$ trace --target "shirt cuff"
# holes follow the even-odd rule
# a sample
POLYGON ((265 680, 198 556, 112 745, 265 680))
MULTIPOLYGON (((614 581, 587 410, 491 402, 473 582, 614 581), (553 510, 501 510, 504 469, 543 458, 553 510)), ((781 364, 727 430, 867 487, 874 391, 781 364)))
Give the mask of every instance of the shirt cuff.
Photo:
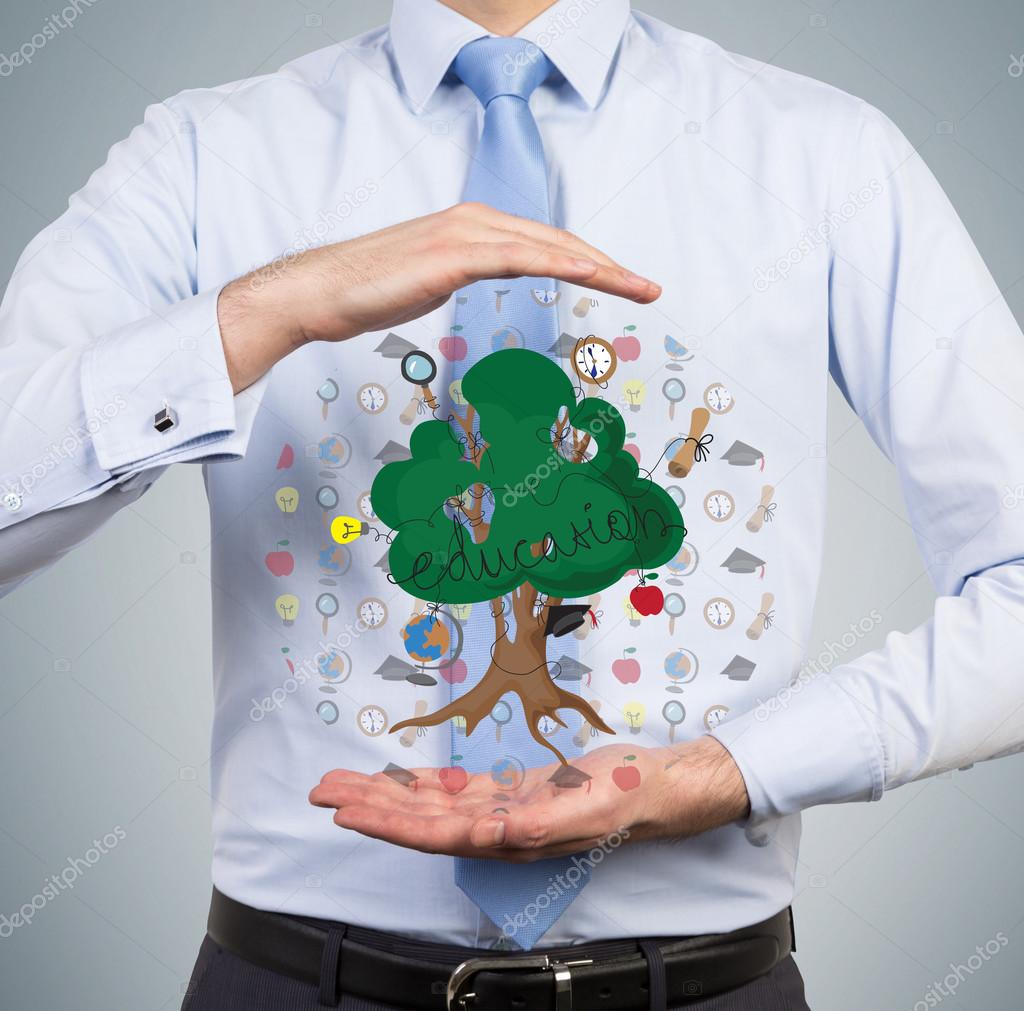
POLYGON ((879 799, 884 791, 884 751, 860 704, 835 681, 843 673, 840 667, 831 673, 808 681, 798 680, 750 711, 720 724, 711 734, 730 752, 744 779, 752 808, 748 824, 754 825, 819 804, 879 799))
POLYGON ((191 462, 241 458, 245 453, 259 406, 268 381, 267 376, 236 397, 230 383, 217 315, 219 288, 196 295, 102 337, 87 349, 82 358, 82 394, 87 417, 107 419, 93 434, 92 447, 100 468, 115 476, 178 462, 191 462), (166 408, 175 423, 163 433, 154 426, 157 414, 166 408))

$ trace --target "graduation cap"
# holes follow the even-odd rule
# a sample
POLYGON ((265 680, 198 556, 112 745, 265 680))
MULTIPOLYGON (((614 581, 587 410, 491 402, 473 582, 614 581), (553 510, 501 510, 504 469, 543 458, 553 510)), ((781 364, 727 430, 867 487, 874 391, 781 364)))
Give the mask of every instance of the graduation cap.
POLYGON ((404 681, 411 675, 418 672, 417 668, 403 660, 393 655, 389 655, 373 674, 387 681, 404 681))
POLYGON ((739 574, 748 574, 761 569, 760 575, 763 579, 765 562, 756 556, 740 548, 735 548, 719 567, 725 567, 729 572, 739 574))
POLYGON ((406 676, 405 680, 410 683, 415 685, 429 687, 438 684, 437 679, 421 670, 416 670, 406 676))
POLYGON ((375 565, 374 568, 378 569, 386 573, 390 572, 390 568, 388 562, 388 556, 389 552, 385 551, 384 555, 380 559, 375 565))
POLYGON ((548 781, 561 788, 579 788, 592 779, 590 775, 571 765, 563 764, 551 776, 548 781))
POLYGON ((410 352, 418 349, 415 344, 390 331, 374 350, 385 358, 392 359, 400 359, 410 352))
POLYGON ((390 762, 381 772, 390 778, 400 785, 410 787, 418 781, 419 777, 414 773, 409 770, 390 762))
POLYGON ((563 654, 557 662, 559 672, 556 676, 556 680, 567 681, 582 681, 583 677, 587 676, 589 684, 589 676, 592 672, 592 668, 570 656, 563 654))
POLYGON ((742 656, 737 654, 733 658, 720 673, 725 676, 734 681, 748 681, 756 667, 755 663, 742 656))
POLYGON ((548 349, 547 353, 562 358, 571 359, 578 343, 579 339, 563 331, 558 338, 548 349))
POLYGON ((763 471, 764 465, 764 454, 759 450, 737 439, 730 447, 721 458, 734 466, 753 466, 759 462, 763 471))
POLYGON ((397 443, 389 439, 385 446, 373 458, 380 461, 384 464, 411 459, 411 453, 408 448, 397 443))
POLYGON ((573 631, 584 624, 586 614, 590 608, 590 604, 572 604, 568 605, 557 605, 548 607, 544 636, 552 635, 557 638, 573 631))

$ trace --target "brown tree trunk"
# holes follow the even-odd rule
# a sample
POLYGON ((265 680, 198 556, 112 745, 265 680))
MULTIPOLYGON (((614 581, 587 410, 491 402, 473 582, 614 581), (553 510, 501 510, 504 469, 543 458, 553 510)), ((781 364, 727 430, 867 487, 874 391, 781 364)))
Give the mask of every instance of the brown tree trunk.
POLYGON ((601 718, 593 707, 581 697, 557 686, 551 677, 547 663, 544 612, 532 614, 537 593, 526 583, 513 596, 513 608, 517 626, 515 639, 500 633, 495 644, 492 661, 480 682, 465 694, 432 714, 399 722, 390 729, 392 733, 411 726, 436 726, 458 716, 465 718, 467 735, 471 734, 504 695, 512 691, 520 697, 531 736, 540 744, 552 751, 563 764, 567 764, 565 757, 538 729, 540 718, 546 716, 565 728, 565 723, 558 714, 558 709, 569 709, 579 712, 592 726, 611 734, 615 733, 601 718))

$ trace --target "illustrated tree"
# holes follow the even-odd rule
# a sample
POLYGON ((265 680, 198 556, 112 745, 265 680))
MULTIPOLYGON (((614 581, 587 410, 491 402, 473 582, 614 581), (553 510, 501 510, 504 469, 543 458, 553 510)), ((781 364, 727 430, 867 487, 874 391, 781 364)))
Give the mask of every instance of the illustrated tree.
POLYGON ((411 434, 411 459, 386 464, 377 475, 370 492, 375 512, 395 533, 387 556, 392 580, 416 598, 449 605, 489 602, 495 637, 490 666, 473 689, 436 712, 396 723, 391 732, 412 726, 434 726, 461 715, 469 735, 508 691, 519 695, 532 736, 565 763, 563 754, 539 732, 538 723, 544 715, 564 727, 558 709, 576 710, 598 730, 614 733, 588 702, 555 683, 545 654, 549 612, 568 598, 586 597, 610 587, 632 569, 641 571, 664 564, 679 552, 686 530, 677 504, 658 484, 639 473, 636 459, 624 449, 625 423, 615 406, 599 398, 576 399, 574 386, 559 366, 539 353, 523 349, 506 349, 488 355, 468 370, 461 383, 466 415, 421 422, 411 434), (505 598, 510 597, 514 631, 505 617, 505 598))

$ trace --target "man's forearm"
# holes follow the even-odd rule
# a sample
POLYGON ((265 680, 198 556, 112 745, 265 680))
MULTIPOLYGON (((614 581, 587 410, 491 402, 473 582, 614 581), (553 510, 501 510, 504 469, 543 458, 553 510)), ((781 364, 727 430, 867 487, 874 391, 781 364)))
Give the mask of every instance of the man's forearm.
POLYGON ((229 283, 221 292, 218 300, 217 311, 228 374, 235 395, 249 387, 281 360, 306 342, 299 315, 292 300, 283 290, 283 284, 272 281, 265 285, 253 283, 257 275, 248 275, 229 283))

